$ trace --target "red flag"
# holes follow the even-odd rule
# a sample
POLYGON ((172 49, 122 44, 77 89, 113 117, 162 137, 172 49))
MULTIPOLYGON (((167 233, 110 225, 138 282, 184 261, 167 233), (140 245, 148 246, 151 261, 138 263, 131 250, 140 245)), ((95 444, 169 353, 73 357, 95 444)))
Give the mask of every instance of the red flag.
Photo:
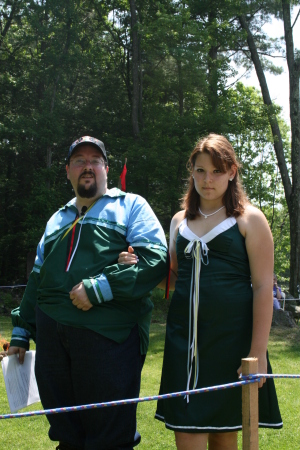
POLYGON ((122 172, 120 176, 121 182, 121 189, 122 191, 126 191, 126 172, 127 174, 126 159, 125 162, 122 172))

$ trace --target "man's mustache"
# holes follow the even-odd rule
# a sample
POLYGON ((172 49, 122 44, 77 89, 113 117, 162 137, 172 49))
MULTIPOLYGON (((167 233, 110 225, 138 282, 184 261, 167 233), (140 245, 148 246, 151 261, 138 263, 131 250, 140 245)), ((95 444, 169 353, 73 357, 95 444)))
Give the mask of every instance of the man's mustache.
POLYGON ((83 177, 87 175, 91 175, 94 179, 95 177, 95 176, 93 172, 89 170, 84 171, 81 175, 80 174, 79 180, 83 177))

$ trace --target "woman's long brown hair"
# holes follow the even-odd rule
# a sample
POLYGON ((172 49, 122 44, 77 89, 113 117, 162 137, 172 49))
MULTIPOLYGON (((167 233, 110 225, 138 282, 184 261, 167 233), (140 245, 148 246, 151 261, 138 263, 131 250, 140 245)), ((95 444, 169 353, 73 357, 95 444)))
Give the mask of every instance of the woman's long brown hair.
POLYGON ((189 180, 189 185, 187 191, 182 199, 181 206, 185 211, 185 217, 191 220, 195 219, 198 214, 199 216, 200 197, 195 188, 192 174, 198 154, 205 153, 210 154, 214 166, 223 173, 227 172, 233 166, 237 167, 236 176, 228 183, 228 187, 223 197, 223 203, 226 209, 226 213, 228 217, 237 217, 243 214, 245 209, 245 205, 248 201, 240 180, 238 171, 240 165, 236 158, 234 150, 232 146, 227 139, 223 136, 212 133, 198 141, 193 151, 190 156, 187 166, 190 173, 189 180))

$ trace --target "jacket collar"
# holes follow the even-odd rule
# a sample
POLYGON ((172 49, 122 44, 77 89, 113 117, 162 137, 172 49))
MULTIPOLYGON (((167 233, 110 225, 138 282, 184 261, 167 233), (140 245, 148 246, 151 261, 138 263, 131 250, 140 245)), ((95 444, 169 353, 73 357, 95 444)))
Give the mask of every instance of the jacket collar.
MULTIPOLYGON (((126 193, 117 188, 113 188, 111 189, 107 189, 106 193, 101 197, 99 198, 108 197, 114 198, 121 197, 122 197, 126 195, 126 193)), ((75 207, 76 209, 76 197, 75 197, 72 199, 65 205, 61 208, 60 207, 59 211, 62 211, 66 209, 71 207, 75 207)))

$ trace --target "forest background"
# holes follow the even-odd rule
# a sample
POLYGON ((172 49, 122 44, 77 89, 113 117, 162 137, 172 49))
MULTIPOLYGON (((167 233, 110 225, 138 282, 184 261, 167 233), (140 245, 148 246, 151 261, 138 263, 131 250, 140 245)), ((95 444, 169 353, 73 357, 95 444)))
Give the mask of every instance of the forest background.
POLYGON ((154 210, 167 235, 171 218, 178 210, 187 177, 186 161, 198 138, 212 132, 225 134, 233 145, 242 164, 241 175, 249 199, 264 212, 272 229, 275 252, 275 269, 282 283, 289 283, 290 292, 296 297, 300 277, 300 130, 299 97, 300 53, 294 46, 292 29, 300 14, 290 17, 300 1, 276 0, 186 0, 5 0, 1 0, 0 8, 0 285, 8 285, 26 282, 26 258, 34 252, 50 216, 73 196, 72 189, 66 178, 65 161, 69 145, 80 136, 89 134, 105 142, 109 160, 109 187, 117 186, 124 162, 127 157, 127 191, 137 193, 146 198, 154 210), (290 124, 282 118, 280 107, 272 102, 263 81, 266 72, 279 73, 282 69, 275 64, 278 55, 287 60, 290 78, 290 124), (262 92, 236 81, 238 71, 256 69, 262 92), (271 38, 263 31, 263 25, 276 17, 284 22, 285 36, 277 39, 271 38))

